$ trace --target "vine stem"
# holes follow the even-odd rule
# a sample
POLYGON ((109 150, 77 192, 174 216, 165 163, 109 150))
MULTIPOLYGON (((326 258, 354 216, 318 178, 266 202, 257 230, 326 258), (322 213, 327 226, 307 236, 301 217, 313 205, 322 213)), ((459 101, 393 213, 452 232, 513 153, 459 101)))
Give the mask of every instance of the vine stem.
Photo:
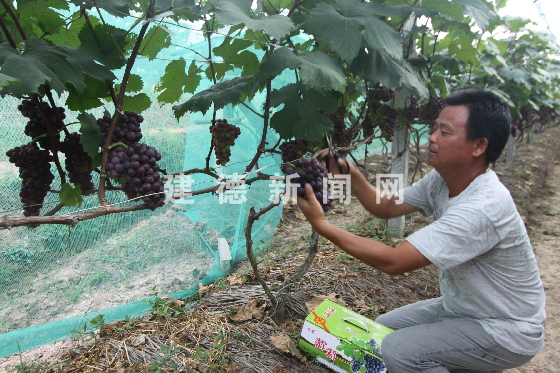
POLYGON ((26 35, 17 17, 10 6, 6 2, 5 0, 0 0, 1 5, 2 4, 13 20, 20 34, 24 40, 28 40, 27 39, 26 35))
POLYGON ((13 39, 11 34, 8 29, 5 23, 4 22, 3 18, 0 18, 0 27, 4 33, 10 44, 14 49, 17 49, 17 45, 13 39))
MULTIPOLYGON (((99 203, 104 206, 108 204, 105 194, 106 172, 106 166, 109 156, 109 150, 114 132, 120 115, 122 111, 122 103, 124 99, 126 91, 126 87, 130 74, 132 68, 135 62, 141 44, 145 34, 150 24, 149 21, 143 24, 133 49, 130 57, 127 62, 119 93, 115 107, 115 112, 113 116, 111 125, 107 134, 103 147, 101 167, 101 175, 98 192, 99 203)), ((150 0, 150 5, 146 17, 148 19, 153 17, 154 7, 155 0, 150 0)))
MULTIPOLYGON (((212 46, 211 35, 213 32, 213 28, 211 28, 209 24, 207 19, 205 19, 205 25, 206 31, 205 36, 207 37, 208 51, 208 56, 207 60, 210 68, 213 81, 213 85, 217 83, 216 75, 212 58, 212 46)), ((210 170, 210 160, 214 144, 212 137, 211 139, 210 147, 207 156, 205 160, 206 169, 210 170)), ((216 117, 217 113, 214 109, 211 124, 211 126, 214 126, 216 121, 216 117)))
MULTIPOLYGON (((246 167, 245 172, 248 172, 257 164, 258 160, 263 153, 266 143, 266 138, 268 130, 269 124, 270 111, 271 101, 271 86, 272 78, 268 77, 266 84, 266 96, 264 108, 263 123, 263 129, 262 133, 261 140, 256 150, 256 154, 248 166, 246 167)), ((274 47, 270 46, 270 47, 267 53, 268 58, 272 52, 274 47)))
POLYGON ((255 212, 255 208, 251 206, 250 210, 245 231, 246 246, 247 256, 253 270, 255 277, 261 286, 262 286, 274 309, 278 306, 278 302, 276 298, 272 293, 269 287, 258 271, 258 265, 254 256, 252 246, 253 243, 251 235, 252 231, 252 227, 255 221, 259 219, 263 214, 269 211, 274 207, 278 205, 280 201, 277 203, 273 203, 264 208, 260 209, 258 213, 255 212))
POLYGON ((110 214, 142 210, 150 208, 146 205, 142 204, 138 205, 115 207, 110 208, 106 207, 94 211, 73 215, 45 216, 21 217, 15 217, 7 215, 0 217, 0 228, 10 229, 19 226, 35 226, 43 224, 57 224, 68 225, 74 227, 81 221, 90 219, 110 214))

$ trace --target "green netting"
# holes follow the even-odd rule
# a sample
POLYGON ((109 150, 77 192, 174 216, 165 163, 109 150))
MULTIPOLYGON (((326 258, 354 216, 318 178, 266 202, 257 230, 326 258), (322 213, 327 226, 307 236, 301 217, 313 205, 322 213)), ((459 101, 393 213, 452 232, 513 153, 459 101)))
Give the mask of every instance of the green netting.
MULTIPOLYGON (((218 242, 229 244, 233 264, 245 258, 245 228, 250 207, 259 209, 269 205, 275 193, 270 180, 262 180, 242 187, 235 193, 219 196, 211 193, 175 200, 156 210, 114 214, 81 222, 74 228, 57 225, 47 225, 34 228, 21 227, 0 231, 0 353, 1 357, 71 337, 72 330, 80 330, 100 313, 106 322, 143 315, 150 310, 148 302, 156 287, 158 293, 183 298, 193 294, 201 283, 208 284, 225 275, 223 261, 218 252, 218 242)), ((143 115, 143 142, 156 147, 163 157, 159 164, 171 174, 195 168, 204 168, 210 144, 211 109, 204 115, 195 112, 176 121, 170 105, 152 105, 143 115)), ((0 214, 23 216, 19 199, 20 182, 17 168, 4 157, 6 150, 30 141, 23 133, 25 121, 17 109, 18 100, 6 96, 0 103, 3 125, 3 140, 0 144, 0 214)), ((241 134, 232 150, 232 158, 226 167, 216 166, 213 153, 209 162, 218 174, 227 179, 243 174, 261 140, 263 119, 254 113, 262 110, 264 96, 258 96, 250 102, 234 107, 228 106, 218 112, 216 118, 225 119, 241 128, 241 134)), ((163 74, 168 60, 200 61, 209 48, 200 33, 191 32, 186 28, 171 28, 176 49, 165 50, 167 54, 154 61, 139 57, 132 72, 142 77, 145 92, 156 102, 153 89, 163 74)), ((255 252, 267 247, 280 221, 282 207, 276 207, 262 216, 253 226, 253 239, 255 252)), ((206 174, 194 174, 191 179, 173 179, 166 182, 166 191, 179 189, 194 191, 216 185, 217 181, 206 174)), ((271 153, 260 158, 256 167, 271 175, 280 173, 281 156, 271 153)), ((99 203, 96 195, 91 195, 79 206, 62 208, 57 215, 74 213, 96 208, 99 203)), ((109 203, 131 204, 122 192, 107 192, 109 203)), ((42 215, 58 205, 58 195, 51 192, 45 201, 42 215)), ((90 112, 98 118, 105 112, 114 112, 110 103, 90 112)), ((126 29, 131 24, 106 14, 108 22, 126 29)), ((278 142, 278 135, 269 129, 266 139, 269 145, 278 142)), ((77 113, 67 112, 66 123, 77 122, 77 113)), ((275 90, 293 81, 274 79, 275 90)), ((213 83, 208 79, 198 90, 207 89, 213 83)), ((239 72, 231 70, 225 80, 238 76, 239 72)), ((61 189, 58 177, 51 186, 56 190, 61 189)), ((79 130, 79 123, 69 127, 70 132, 79 130)), ((377 143, 370 145, 370 151, 382 148, 377 143)), ((63 107, 65 98, 59 97, 56 104, 63 107)), ((358 149, 358 158, 365 153, 358 149)))
MULTIPOLYGON (((154 211, 142 211, 109 215, 82 222, 75 227, 48 225, 33 228, 21 227, 0 231, 0 348, 1 357, 71 337, 71 331, 80 329, 97 315, 102 314, 107 322, 145 314, 150 308, 148 301, 156 288, 159 295, 167 294, 177 297, 185 297, 195 292, 199 283, 208 284, 225 275, 217 248, 219 239, 229 244, 234 263, 246 257, 244 231, 249 207, 261 208, 269 205, 270 191, 268 181, 260 181, 249 186, 228 203, 211 193, 172 202, 154 211)), ((156 147, 163 157, 158 164, 170 174, 193 168, 203 168, 210 144, 210 116, 193 115, 177 121, 173 116, 171 105, 154 105, 143 113, 143 142, 156 147)), ((0 214, 23 216, 19 199, 20 180, 17 169, 4 155, 8 149, 29 141, 22 131, 26 121, 17 110, 18 100, 7 97, 0 102, 0 110, 5 120, 3 127, 3 140, 0 144, 0 214)), ((227 167, 216 167, 216 172, 229 179, 234 174, 243 172, 261 139, 262 119, 247 111, 227 107, 218 113, 218 118, 225 118, 241 127, 242 133, 233 150, 233 156, 227 167)), ((191 37, 187 29, 179 28, 172 31, 179 45, 189 44, 192 51, 187 53, 183 47, 172 50, 161 60, 139 59, 132 72, 142 77, 146 93, 155 101, 153 90, 169 59, 201 59, 197 53, 206 53, 207 45, 199 35, 191 37)), ((261 249, 267 246, 278 225, 282 208, 277 207, 261 217, 253 226, 253 240, 261 249)), ((79 206, 62 208, 56 215, 79 212, 98 207, 97 195, 91 195, 79 206)), ((216 180, 206 175, 193 175, 191 191, 216 185, 216 180)), ((279 172, 280 156, 262 157, 257 167, 271 166, 266 172, 279 172)), ((58 194, 52 192, 46 199, 42 215, 58 204, 58 194)), ((124 193, 112 191, 107 194, 109 202, 128 204, 124 193)), ((105 110, 113 113, 113 107, 108 103, 104 108, 90 111, 98 118, 105 110)), ((67 113, 66 123, 77 122, 77 113, 67 113)), ((268 143, 276 143, 277 135, 269 130, 268 143)), ((56 190, 61 189, 58 177, 51 186, 56 190)), ((169 180, 166 184, 167 191, 177 187, 169 180)), ((78 131, 79 125, 69 127, 69 131, 78 131)), ((63 97, 57 100, 60 106, 65 106, 63 97)), ((124 21, 113 18, 114 25, 124 21)), ((211 166, 216 164, 212 155, 211 166)))

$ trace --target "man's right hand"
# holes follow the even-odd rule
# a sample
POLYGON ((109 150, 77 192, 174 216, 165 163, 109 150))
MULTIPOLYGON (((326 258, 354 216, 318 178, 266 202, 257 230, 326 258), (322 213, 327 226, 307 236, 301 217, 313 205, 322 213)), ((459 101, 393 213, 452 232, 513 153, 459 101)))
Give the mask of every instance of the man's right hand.
POLYGON ((320 154, 319 158, 321 161, 321 165, 326 169, 327 173, 330 173, 334 175, 341 174, 350 174, 354 166, 349 162, 342 156, 333 154, 330 150, 325 150, 320 154))

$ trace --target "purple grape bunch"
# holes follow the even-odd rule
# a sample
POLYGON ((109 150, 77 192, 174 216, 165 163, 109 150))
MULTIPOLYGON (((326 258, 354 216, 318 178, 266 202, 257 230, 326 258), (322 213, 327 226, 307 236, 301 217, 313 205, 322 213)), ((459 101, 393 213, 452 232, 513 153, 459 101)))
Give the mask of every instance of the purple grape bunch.
MULTIPOLYGON (((145 120, 142 116, 133 111, 126 111, 119 114, 117 124, 112 136, 111 143, 116 143, 120 142, 130 146, 139 141, 143 136, 141 131, 140 124, 145 120)), ((96 121, 101 131, 104 134, 101 138, 102 147, 103 146, 110 128, 113 118, 107 114, 96 121)))
POLYGON ((326 179, 327 173, 325 169, 317 159, 303 158, 293 161, 293 167, 287 167, 285 172, 286 176, 295 174, 299 175, 290 181, 293 183, 298 183, 301 185, 297 189, 297 195, 306 198, 305 187, 306 184, 310 184, 312 187, 317 199, 321 204, 324 212, 329 211, 333 206, 330 196, 327 193, 326 203, 323 203, 324 192, 326 194, 326 189, 324 183, 326 179))
POLYGON ((10 162, 15 164, 19 169, 19 175, 22 180, 22 187, 19 195, 23 204, 24 216, 38 216, 42 206, 45 197, 50 190, 50 185, 54 178, 50 169, 51 167, 50 162, 52 158, 49 151, 40 149, 35 143, 31 146, 25 145, 16 147, 7 151, 6 154, 9 158, 10 162))
POLYGON ((159 172, 160 168, 157 163, 161 158, 161 154, 153 147, 139 143, 135 143, 128 147, 118 146, 111 150, 109 160, 106 165, 107 177, 114 179, 124 178, 126 182, 123 189, 128 198, 133 198, 142 197, 142 200, 152 209, 163 206, 165 200, 164 185, 163 181, 159 172))

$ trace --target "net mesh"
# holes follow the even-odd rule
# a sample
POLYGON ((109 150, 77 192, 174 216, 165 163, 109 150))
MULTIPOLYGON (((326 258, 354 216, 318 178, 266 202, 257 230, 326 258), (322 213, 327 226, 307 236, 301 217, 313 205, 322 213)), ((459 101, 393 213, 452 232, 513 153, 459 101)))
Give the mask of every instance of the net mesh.
MULTIPOLYGON (((233 264, 246 258, 244 233, 250 206, 258 210, 269 205, 278 191, 269 180, 261 180, 220 195, 209 193, 175 200, 158 209, 112 214, 84 221, 71 228, 63 225, 44 225, 33 228, 21 227, 0 230, 0 353, 1 357, 71 337, 73 330, 90 330, 94 327, 89 321, 101 314, 106 323, 147 313, 150 308, 149 301, 155 292, 183 298, 195 293, 198 283, 209 284, 228 273, 217 246, 225 241, 229 247, 233 264)), ((209 154, 211 113, 186 115, 178 121, 174 118, 171 105, 153 105, 142 114, 146 120, 142 123, 143 143, 156 147, 163 157, 158 164, 170 174, 203 167, 209 154)), ((3 156, 8 149, 30 142, 23 132, 26 120, 16 108, 21 101, 7 96, 0 101, 0 113, 4 119, 3 140, 0 144, 0 215, 22 216, 19 192, 21 184, 17 168, 3 156)), ((262 137, 263 119, 254 113, 259 112, 265 97, 257 96, 251 103, 220 109, 216 116, 240 127, 241 134, 232 150, 232 158, 226 167, 216 166, 214 154, 210 154, 210 164, 219 176, 230 181, 243 174, 262 137)), ((154 88, 162 75, 169 60, 200 60, 208 48, 201 34, 191 34, 188 28, 171 28, 175 45, 188 47, 169 48, 160 59, 138 58, 132 73, 142 76, 145 92, 156 102, 154 88)), ((283 209, 280 205, 266 213, 253 225, 252 238, 255 252, 267 247, 278 226, 283 209)), ((195 174, 188 178, 174 178, 166 182, 166 190, 181 188, 185 191, 194 191, 218 185, 220 180, 204 174, 195 174)), ((255 168, 266 168, 267 175, 280 174, 280 156, 273 153, 261 156, 255 168)), ((62 208, 56 215, 76 213, 99 207, 98 195, 90 195, 79 206, 62 208)), ((132 204, 121 191, 107 191, 107 200, 113 204, 132 204)), ((49 193, 42 210, 42 215, 58 205, 58 193, 49 193)), ((102 108, 89 111, 99 119, 106 109, 111 114, 115 109, 109 103, 102 108)), ((279 136, 270 129, 265 140, 270 144, 276 144, 279 136)), ((78 122, 76 113, 67 111, 66 123, 78 122)), ((126 28, 122 21, 106 14, 108 22, 126 28)), ((276 89, 289 82, 279 77, 274 82, 276 89)), ((51 188, 60 190, 60 180, 57 175, 51 188)), ((239 76, 240 71, 231 71, 225 80, 239 76)), ((79 131, 79 123, 68 127, 70 132, 79 131)), ((64 107, 65 97, 59 97, 56 104, 64 107)), ((208 80, 199 89, 208 88, 212 82, 208 80)), ((94 172, 94 184, 98 184, 98 177, 94 172)))

